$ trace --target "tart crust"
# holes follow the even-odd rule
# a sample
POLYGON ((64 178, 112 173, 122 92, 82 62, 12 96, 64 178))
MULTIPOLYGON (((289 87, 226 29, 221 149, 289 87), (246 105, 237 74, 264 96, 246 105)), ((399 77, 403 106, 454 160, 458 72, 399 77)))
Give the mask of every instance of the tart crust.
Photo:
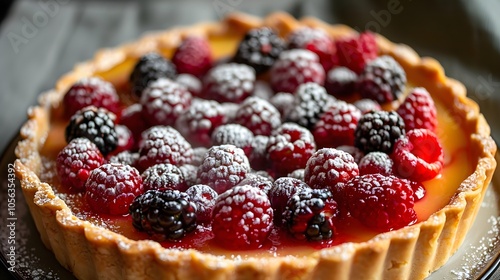
MULTIPOLYGON (((459 248, 475 218, 496 166, 495 156, 496 146, 490 135, 490 129, 476 103, 466 97, 466 89, 460 82, 446 77, 440 64, 432 58, 421 58, 408 46, 392 43, 378 34, 377 39, 381 54, 392 55, 404 68, 410 81, 425 87, 444 104, 449 104, 454 121, 470 138, 470 158, 478 161, 474 172, 463 181, 447 205, 433 214, 426 220, 399 230, 379 234, 367 242, 342 244, 331 248, 320 250, 306 257, 270 257, 235 259, 220 257, 192 250, 165 249, 159 243, 152 241, 135 241, 77 218, 63 201, 55 195, 50 185, 39 180, 42 162, 40 152, 50 129, 50 112, 61 100, 67 88, 81 78, 104 72, 129 59, 134 59, 149 51, 156 51, 175 48, 185 35, 194 33, 206 36, 242 36, 248 29, 264 25, 274 27, 282 36, 303 25, 323 28, 334 38, 356 33, 351 28, 341 25, 333 26, 313 18, 304 18, 299 21, 284 13, 274 13, 262 19, 243 14, 232 14, 219 22, 201 24, 189 27, 181 27, 162 32, 147 35, 138 41, 112 49, 100 50, 92 60, 78 65, 58 81, 54 89, 41 95, 39 105, 29 109, 27 121, 20 131, 22 139, 16 148, 17 159, 15 163, 16 174, 20 180, 23 193, 43 242, 55 255, 58 261, 80 279, 332 279, 422 279, 446 263, 449 257, 459 248)), ((129 77, 110 77, 116 81, 123 81, 129 77)))

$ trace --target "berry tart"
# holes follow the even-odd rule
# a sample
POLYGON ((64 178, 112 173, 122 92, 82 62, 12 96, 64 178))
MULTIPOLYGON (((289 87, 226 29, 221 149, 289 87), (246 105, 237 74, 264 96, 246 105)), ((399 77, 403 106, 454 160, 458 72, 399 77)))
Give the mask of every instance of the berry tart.
POLYGON ((58 81, 54 89, 40 96, 40 105, 30 108, 16 152, 15 170, 42 241, 54 253, 58 261, 80 279, 421 279, 443 266, 462 243, 473 222, 494 171, 496 147, 487 124, 476 103, 467 98, 464 85, 446 76, 438 61, 420 57, 408 46, 392 43, 381 36, 366 31, 360 34, 343 25, 332 26, 313 18, 296 19, 285 13, 274 13, 263 19, 235 13, 222 20, 151 34, 134 43, 101 51, 90 61, 80 64, 58 81))

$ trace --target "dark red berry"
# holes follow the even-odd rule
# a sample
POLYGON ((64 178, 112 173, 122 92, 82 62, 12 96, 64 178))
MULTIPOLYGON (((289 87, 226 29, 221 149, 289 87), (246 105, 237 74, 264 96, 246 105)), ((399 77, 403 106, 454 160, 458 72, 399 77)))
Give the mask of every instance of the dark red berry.
POLYGON ((401 137, 405 135, 405 127, 403 119, 394 111, 373 111, 366 113, 359 119, 355 133, 355 146, 362 150, 365 154, 374 151, 379 151, 390 154, 392 152, 394 143, 401 137))
POLYGON ((215 129, 211 136, 213 145, 216 146, 227 144, 230 144, 242 149, 247 157, 251 154, 252 150, 252 144, 254 136, 252 132, 247 128, 239 124, 227 124, 219 126, 215 129))
POLYGON ((354 145, 355 132, 358 121, 361 117, 361 112, 354 105, 346 103, 342 101, 332 102, 328 108, 321 116, 319 120, 314 127, 313 134, 318 147, 337 147, 343 145, 354 145))
POLYGON ((114 155, 109 158, 108 163, 116 163, 125 165, 129 165, 137 168, 138 164, 139 154, 135 152, 131 152, 126 150, 114 155))
POLYGON ((398 107, 397 111, 399 115, 403 118, 407 130, 417 129, 421 128, 430 130, 435 133, 437 125, 437 111, 433 100, 428 91, 424 88, 414 88, 406 98, 402 104, 398 107))
POLYGON ((354 159, 354 160, 358 165, 360 161, 365 154, 359 149, 353 146, 343 145, 336 147, 336 149, 344 151, 352 155, 354 159))
POLYGON ((261 247, 267 239, 272 229, 273 213, 269 200, 263 191, 257 188, 247 185, 242 186, 237 186, 219 195, 216 200, 212 216, 213 217, 212 228, 216 242, 220 245, 230 249, 253 249, 261 247))
POLYGON ((209 43, 206 38, 197 36, 190 36, 183 40, 179 46, 175 51, 172 58, 172 61, 175 65, 178 73, 185 73, 200 77, 206 73, 210 69, 212 65, 212 56, 210 47, 209 43))
POLYGON ((279 111, 274 106, 264 99, 257 97, 249 97, 240 104, 235 116, 234 122, 242 125, 248 128, 255 135, 264 135, 269 136, 272 132, 275 129, 281 125, 281 117, 279 111))
POLYGON ((248 173, 246 177, 241 181, 237 184, 241 186, 244 185, 249 185, 256 188, 262 190, 267 196, 270 189, 271 189, 273 185, 273 181, 272 179, 265 176, 254 173, 248 173))
POLYGON ((364 114, 371 111, 377 111, 381 110, 381 108, 380 104, 376 101, 372 99, 365 98, 356 101, 352 104, 355 106, 364 114))
POLYGON ((297 48, 300 49, 306 49, 313 52, 318 56, 321 64, 326 72, 333 66, 333 56, 335 52, 335 46, 332 39, 330 37, 324 30, 319 28, 304 27, 294 30, 288 37, 288 48, 291 49, 297 48))
POLYGON ((111 153, 111 155, 115 155, 124 151, 126 151, 133 150, 136 145, 135 142, 134 137, 131 131, 124 125, 115 125, 115 130, 117 134, 118 137, 117 146, 111 153))
POLYGON ((63 100, 63 106, 67 117, 71 116, 79 110, 92 105, 99 108, 100 107, 104 108, 114 113, 118 113, 119 103, 119 98, 113 85, 110 83, 96 77, 91 77, 87 78, 84 78, 73 84, 65 94, 63 100))
POLYGON ((337 60, 339 65, 344 66, 352 70, 357 73, 361 73, 365 67, 366 64, 376 58, 378 54, 378 49, 375 37, 372 33, 368 32, 364 32, 357 36, 353 36, 339 39, 335 41, 336 48, 337 60))
POLYGON ((188 186, 192 186, 196 184, 197 180, 197 174, 198 166, 197 166, 190 164, 184 164, 178 167, 182 173, 185 181, 188 186))
POLYGON ((266 151, 267 145, 269 141, 269 136, 257 135, 253 138, 252 145, 252 151, 249 157, 248 158, 252 169, 257 170, 266 170, 268 166, 267 153, 266 151))
POLYGON ((295 178, 304 181, 305 179, 305 169, 297 169, 286 175, 289 177, 295 178))
POLYGON ((350 95, 354 93, 358 76, 355 72, 346 67, 341 66, 331 69, 327 74, 325 83, 325 87, 328 93, 335 96, 345 96, 350 95))
POLYGON ((234 63, 229 63, 216 66, 209 71, 205 77, 203 83, 203 98, 214 100, 220 102, 230 102, 239 103, 251 95, 254 90, 256 76, 254 69, 247 65, 234 63))
POLYGON ((202 83, 200 79, 190 74, 180 74, 176 76, 175 81, 181 85, 182 85, 187 88, 187 89, 192 95, 193 96, 199 97, 201 96, 202 88, 202 83))
POLYGON ((358 165, 359 169, 359 173, 362 175, 369 174, 380 174, 388 176, 389 175, 393 175, 393 167, 394 163, 388 154, 381 152, 370 152, 363 157, 360 161, 358 165))
POLYGON ((127 127, 131 131, 134 138, 135 143, 134 148, 138 148, 137 147, 141 138, 141 133, 149 127, 143 117, 142 110, 142 105, 138 103, 135 103, 122 110, 120 119, 119 123, 127 127))
POLYGON ((135 65, 130 77, 130 81, 132 89, 132 91, 136 96, 140 97, 144 88, 146 88, 149 83, 156 80, 160 78, 167 78, 174 79, 177 71, 174 64, 159 54, 157 53, 149 53, 144 55, 139 59, 135 65))
POLYGON ((277 225, 282 225, 283 213, 286 207, 288 201, 297 191, 305 188, 309 188, 309 186, 301 180, 295 178, 287 177, 281 177, 276 179, 271 189, 269 190, 268 195, 272 207, 274 211, 274 223, 277 225))
POLYGON ((300 85, 296 90, 294 94, 295 99, 293 105, 287 113, 286 118, 287 120, 298 124, 309 129, 312 129, 321 116, 335 99, 331 96, 328 95, 324 87, 315 83, 309 82, 300 85))
POLYGON ((195 147, 197 148, 193 148, 193 158, 191 164, 195 166, 199 166, 202 163, 206 153, 208 149, 204 147, 195 147))
POLYGON ((148 168, 142 173, 143 185, 145 191, 150 190, 158 190, 173 189, 181 191, 185 191, 188 187, 188 186, 181 171, 177 166, 167 163, 161 163, 152 166, 148 168))
POLYGON ((199 223, 210 224, 212 221, 211 217, 213 209, 215 205, 215 202, 218 196, 217 192, 207 185, 202 184, 198 184, 190 187, 186 190, 186 195, 187 193, 191 200, 196 206, 196 210, 197 220, 199 223))
POLYGON ((271 97, 269 101, 273 106, 277 108, 281 115, 283 121, 289 109, 292 108, 295 101, 295 97, 292 93, 278 92, 271 97))
POLYGON ((92 171, 85 185, 85 196, 86 202, 90 205, 91 209, 97 213, 101 213, 115 215, 123 215, 127 214, 130 205, 136 196, 143 193, 142 179, 140 173, 134 168, 128 165, 109 163, 111 164, 104 164, 92 171))

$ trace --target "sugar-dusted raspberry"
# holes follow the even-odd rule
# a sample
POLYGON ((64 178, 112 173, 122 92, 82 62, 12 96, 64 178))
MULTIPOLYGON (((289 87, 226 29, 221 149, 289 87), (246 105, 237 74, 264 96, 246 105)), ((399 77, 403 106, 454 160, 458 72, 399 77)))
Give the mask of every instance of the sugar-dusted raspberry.
POLYGON ((174 64, 159 54, 157 53, 149 53, 144 55, 139 59, 135 65, 130 77, 130 81, 132 89, 132 91, 136 96, 140 97, 144 88, 151 82, 160 78, 167 78, 174 79, 177 72, 174 64))
POLYGON ((297 191, 288 201, 283 215, 283 219, 288 230, 293 237, 300 240, 319 241, 330 240, 335 236, 336 232, 334 221, 338 214, 337 202, 333 198, 332 194, 329 190, 323 189, 309 189, 305 188, 297 191))
POLYGON ((374 151, 381 151, 389 154, 393 151, 393 146, 396 140, 405 135, 405 127, 403 119, 394 111, 371 111, 366 113, 359 119, 355 133, 355 146, 362 150, 365 154, 374 151))
POLYGON ((267 153, 267 145, 269 141, 269 136, 257 135, 253 138, 252 145, 252 151, 249 157, 248 158, 252 169, 257 170, 266 170, 268 166, 267 153))
POLYGON ((152 166, 148 168, 142 173, 143 185, 145 191, 150 190, 158 190, 173 189, 181 191, 185 191, 188 187, 188 186, 181 171, 177 166, 167 163, 160 163, 152 166))
POLYGON ((115 115, 104 108, 98 108, 94 106, 89 106, 78 111, 72 116, 68 125, 65 131, 65 138, 68 143, 73 139, 82 137, 87 138, 93 142, 99 149, 104 156, 105 156, 116 148, 118 144, 118 136, 115 129, 115 115))
POLYGON ((336 67, 330 70, 327 74, 325 83, 325 87, 328 93, 335 96, 346 96, 354 93, 358 76, 355 72, 346 67, 339 66, 341 67, 336 67))
POLYGON ((141 133, 149 127, 143 117, 142 110, 142 105, 138 103, 135 103, 122 110, 120 118, 119 123, 127 127, 131 131, 134 138, 135 143, 134 147, 137 147, 141 138, 141 133))
POLYGON ((221 145, 219 146, 212 146, 207 152, 202 163, 198 169, 198 183, 202 184, 206 184, 213 188, 216 192, 220 194, 233 187, 246 177, 246 176, 251 170, 248 160, 242 149, 238 148, 233 145, 221 145))
POLYGON ((65 94, 63 100, 63 104, 66 116, 70 117, 79 110, 91 105, 104 108, 114 113, 118 113, 119 103, 119 98, 113 85, 110 83, 96 77, 91 77, 87 78, 84 78, 73 84, 65 94))
POLYGON ((249 185, 256 188, 262 190, 267 196, 270 189, 271 189, 273 185, 273 181, 272 179, 265 176, 254 173, 248 173, 244 179, 237 184, 240 186, 245 185, 249 185))
POLYGON ((355 132, 358 121, 361 117, 361 111, 351 104, 341 101, 332 102, 328 108, 321 116, 319 120, 315 125, 313 131, 314 138, 318 147, 337 147, 343 145, 354 145, 355 132))
POLYGON ((362 151, 356 147, 347 145, 343 145, 336 147, 336 149, 344 151, 352 155, 355 161, 358 165, 363 156, 365 155, 363 151, 362 151))
POLYGON ((185 181, 188 186, 192 186, 196 184, 197 180, 197 174, 198 166, 197 166, 190 164, 183 164, 178 167, 179 169, 182 173, 185 181))
POLYGON ((380 174, 388 176, 389 175, 393 175, 393 165, 394 165, 393 161, 388 154, 382 152, 378 152, 374 151, 376 152, 371 152, 365 155, 360 161, 358 165, 359 169, 359 173, 362 175, 369 174, 380 174))
POLYGON ((309 130, 294 123, 284 123, 277 129, 273 133, 270 138, 266 149, 272 170, 275 172, 277 177, 287 174, 297 169, 304 168, 306 165, 307 161, 316 150, 316 145, 313 137, 309 130))
POLYGON ((135 167, 139 166, 138 165, 139 154, 135 152, 126 151, 122 151, 122 152, 112 156, 108 159, 108 163, 117 163, 125 165, 129 165, 135 167))
POLYGON ((294 49, 282 52, 279 58, 272 67, 270 71, 270 82, 271 86, 275 92, 288 92, 293 93, 299 85, 309 82, 314 82, 323 86, 325 79, 325 72, 319 61, 319 59, 317 55, 310 51, 301 49, 294 49))
POLYGON ((254 90, 256 77, 255 70, 248 65, 235 63, 229 63, 216 66, 207 73, 203 81, 203 92, 202 97, 220 102, 230 102, 239 103, 251 95, 254 90))
POLYGON ((183 40, 179 46, 175 51, 172 58, 172 61, 175 65, 178 73, 185 73, 194 75, 199 77, 203 75, 211 68, 212 64, 212 55, 209 43, 207 39, 203 37, 199 36, 190 36, 183 40))
POLYGON ((358 166, 351 155, 346 152, 332 148, 322 148, 314 153, 309 159, 305 168, 304 177, 306 183, 313 189, 328 189, 333 190, 340 184, 344 184, 351 179, 359 175, 359 171, 358 166))
POLYGON ((284 120, 287 113, 290 108, 292 108, 295 100, 294 94, 290 93, 283 92, 279 92, 275 94, 269 99, 269 101, 273 106, 277 108, 281 115, 282 119, 283 120, 284 120))
POLYGON ((97 213, 116 215, 124 215, 128 213, 129 206, 133 201, 135 197, 143 193, 142 179, 138 170, 128 165, 109 163, 100 166, 92 171, 85 184, 85 198, 88 205, 90 205, 91 209, 97 213))
POLYGON ((178 131, 171 127, 167 126, 154 126, 147 130, 143 134, 143 140, 140 145, 139 152, 140 153, 139 164, 142 170, 159 163, 169 163, 175 165, 189 164, 192 160, 193 156, 193 150, 190 144, 182 136, 178 131))
POLYGON ((285 48, 285 42, 277 35, 275 31, 267 27, 261 27, 249 30, 239 44, 237 51, 233 60, 238 63, 246 64, 254 68, 257 74, 260 74, 267 71, 274 63, 281 53, 285 48))
POLYGON ((197 222, 206 224, 210 224, 212 220, 211 217, 213 209, 215 205, 215 202, 218 196, 217 192, 207 185, 201 184, 197 184, 188 188, 186 191, 191 200, 196 206, 197 222))
POLYGON ((272 207, 274 211, 274 223, 277 225, 283 225, 283 213, 290 198, 298 191, 305 188, 309 189, 310 187, 305 183, 301 180, 295 178, 289 177, 281 177, 276 179, 274 183, 272 188, 269 190, 268 195, 272 207))
POLYGON ((406 83, 406 74, 401 65, 389 56, 385 55, 379 57, 367 64, 365 68, 359 77, 357 87, 359 92, 363 98, 368 98, 373 99, 382 104, 396 100, 398 100, 402 95, 405 89, 406 83))
POLYGON ((201 96, 202 88, 202 83, 200 79, 190 74, 180 74, 176 76, 175 81, 181 85, 182 85, 187 88, 187 89, 192 95, 193 96, 199 97, 201 96))
POLYGON ((235 117, 234 122, 242 125, 246 127, 256 135, 264 135, 269 136, 273 130, 281 125, 281 117, 279 111, 271 104, 262 98, 251 96, 241 103, 235 117))
POLYGON ((417 216, 414 208, 414 199, 412 189, 408 180, 398 178, 392 175, 386 176, 379 174, 368 174, 355 177, 344 186, 344 199, 343 203, 347 206, 352 216, 357 219, 363 224, 373 229, 380 231, 386 231, 398 229, 416 222, 417 216))
POLYGON ((197 225, 196 205, 190 199, 188 194, 174 190, 149 190, 135 199, 129 209, 129 212, 132 218, 132 223, 135 228, 141 231, 148 233, 154 240, 161 241, 169 240, 174 241, 181 239, 187 234, 195 230, 197 225))
POLYGON ((224 113, 225 113, 227 123, 234 123, 235 118, 238 110, 239 110, 240 106, 240 104, 229 102, 225 102, 220 104, 224 113))
POLYGON ((316 83, 310 82, 299 85, 294 94, 294 103, 287 113, 286 118, 289 121, 295 122, 309 129, 312 129, 321 116, 335 99, 332 96, 328 95, 324 87, 316 83))
POLYGON ((263 191, 257 188, 247 185, 237 186, 224 192, 217 197, 212 214, 212 228, 216 242, 220 245, 230 249, 253 249, 261 247, 267 239, 271 231, 273 223, 273 212, 269 200, 263 191))
POLYGON ((305 169, 301 168, 303 169, 297 169, 288 174, 287 176, 290 177, 298 179, 304 181, 305 173, 305 169))
POLYGON ((247 157, 251 154, 252 148, 252 144, 254 136, 252 132, 247 128, 239 124, 226 124, 218 127, 214 130, 211 137, 212 139, 212 144, 215 146, 226 144, 231 144, 237 147, 242 149, 247 157))
POLYGON ((124 151, 128 151, 133 150, 135 146, 136 146, 134 137, 131 131, 124 125, 123 125, 117 124, 119 125, 115 125, 115 130, 118 138, 117 143, 117 147, 109 154, 111 155, 115 155, 124 151))
POLYGON ((307 27, 303 27, 296 30, 289 34, 288 38, 288 49, 306 49, 313 52, 318 56, 321 64, 326 72, 333 66, 333 61, 332 59, 335 52, 335 46, 332 39, 330 37, 323 29, 307 27))
POLYGON ((356 101, 352 104, 355 106, 364 114, 371 111, 377 111, 381 110, 381 107, 379 103, 372 99, 364 98, 356 101))
POLYGON ((92 170, 101 166, 104 162, 104 158, 96 145, 86 138, 75 138, 64 147, 58 154, 56 160, 56 166, 58 175, 62 186, 66 188, 71 192, 84 192, 84 185, 92 170))
POLYGON ((197 100, 192 103, 191 107, 182 113, 177 120, 175 126, 184 137, 194 146, 202 146, 207 147, 211 146, 211 135, 216 127, 226 123, 227 117, 222 107, 218 102, 210 100, 197 100))
POLYGON ((193 164, 195 166, 200 166, 203 161, 205 155, 208 149, 205 147, 195 147, 197 148, 193 148, 193 158, 191 164, 193 164))
POLYGON ((398 107, 397 111, 399 115, 403 118, 407 130, 417 129, 422 128, 431 130, 432 132, 436 132, 437 122, 437 110, 435 106, 434 102, 428 91, 424 88, 414 88, 405 99, 403 103, 398 107))
POLYGON ((366 64, 376 58, 378 54, 378 49, 375 38, 374 34, 369 32, 364 32, 357 36, 352 36, 339 39, 335 41, 337 58, 339 65, 347 67, 357 73, 361 73, 363 70, 366 64))
POLYGON ((261 80, 257 79, 255 84, 255 88, 252 96, 256 96, 266 100, 270 100, 271 97, 275 94, 273 90, 267 80, 261 80))
POLYGON ((147 87, 143 90, 141 98, 142 110, 143 117, 150 126, 159 125, 174 125, 177 118, 182 113, 191 105, 192 97, 191 93, 183 86, 178 83, 166 78, 160 78, 155 81, 149 83, 147 87))
POLYGON ((433 178, 441 172, 444 162, 444 154, 443 149, 437 137, 432 131, 425 129, 414 129, 407 132, 405 137, 400 138, 394 145, 394 150, 391 156, 394 161, 394 167, 396 174, 403 178, 406 178, 415 181, 422 182, 433 178))

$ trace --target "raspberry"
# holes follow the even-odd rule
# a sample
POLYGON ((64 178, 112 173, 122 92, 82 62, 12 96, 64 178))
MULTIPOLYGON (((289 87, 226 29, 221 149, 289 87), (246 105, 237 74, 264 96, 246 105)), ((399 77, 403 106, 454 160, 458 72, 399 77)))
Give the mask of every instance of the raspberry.
POLYGON ((364 114, 370 111, 377 111, 382 110, 380 104, 376 101, 371 99, 365 98, 366 99, 361 99, 354 102, 353 105, 356 107, 364 114))
POLYGON ((236 116, 238 109, 239 111, 240 104, 229 102, 225 102, 220 104, 224 113, 225 113, 227 123, 234 123, 234 120, 236 116))
POLYGON ((387 176, 389 175, 393 175, 393 167, 394 163, 388 154, 381 152, 370 152, 363 157, 360 161, 358 165, 359 169, 359 173, 362 175, 369 174, 379 174, 387 176))
POLYGON ((390 154, 392 152, 395 141, 400 137, 405 135, 405 127, 403 119, 394 111, 372 111, 365 114, 359 119, 355 133, 355 146, 362 150, 365 154, 374 151, 379 151, 390 154))
POLYGON ((218 196, 217 192, 207 185, 198 184, 190 187, 186 190, 186 195, 187 193, 191 200, 196 206, 196 210, 197 222, 208 224, 212 222, 211 217, 213 209, 215 205, 215 201, 218 196))
POLYGON ((96 77, 91 77, 87 78, 84 78, 73 84, 65 94, 63 100, 63 106, 67 117, 71 116, 79 110, 91 105, 104 108, 114 113, 118 113, 119 102, 119 98, 113 85, 110 83, 96 77))
POLYGON ((256 76, 254 69, 247 65, 234 63, 229 63, 216 66, 209 71, 205 77, 203 83, 203 98, 214 100, 220 102, 230 102, 239 103, 251 95, 254 90, 256 76))
POLYGON ((304 168, 309 158, 316 150, 316 146, 312 134, 306 129, 294 123, 285 123, 275 131, 270 138, 266 149, 271 167, 276 173, 277 177, 287 174, 297 169, 304 168))
POLYGON ((84 192, 84 185, 92 170, 101 166, 104 162, 104 158, 96 145, 86 138, 75 138, 62 149, 57 156, 56 163, 57 172, 61 182, 61 185, 67 187, 70 192, 84 192))
POLYGON ((111 155, 115 155, 124 151, 126 151, 134 149, 135 145, 135 141, 131 131, 125 126, 123 125, 115 125, 115 130, 118 138, 117 143, 117 147, 109 154, 111 155))
POLYGON ((152 166, 146 169, 142 174, 143 184, 144 190, 158 190, 173 189, 181 191, 185 191, 188 187, 184 178, 183 174, 180 169, 176 166, 168 163, 161 163, 152 166))
POLYGON ((365 68, 358 78, 358 90, 362 97, 373 99, 382 104, 396 100, 398 100, 403 93, 406 85, 406 73, 399 64, 390 56, 386 55, 379 57, 367 64, 365 68))
POLYGON ((279 177, 274 183, 271 189, 269 190, 268 195, 272 207, 274 211, 274 223, 277 225, 283 225, 283 213, 290 198, 298 191, 302 189, 309 189, 309 186, 301 180, 295 178, 287 177, 279 177))
POLYGON ((327 74, 325 83, 325 87, 327 91, 330 95, 345 96, 352 95, 350 94, 354 93, 358 76, 355 72, 346 67, 337 67, 330 70, 327 74))
POLYGON ((266 148, 269 141, 269 136, 257 135, 253 138, 252 145, 252 151, 249 157, 248 157, 251 167, 255 170, 263 170, 267 169, 268 165, 266 148))
POLYGON ((154 126, 147 130, 143 134, 143 140, 140 145, 139 154, 140 152, 139 165, 142 170, 159 163, 169 163, 175 165, 189 164, 193 157, 193 150, 190 144, 174 128, 166 126, 154 126))
POLYGON ((212 146, 207 152, 202 163, 199 167, 198 172, 198 183, 202 184, 206 184, 213 188, 216 192, 220 194, 233 187, 239 183, 251 170, 248 160, 242 149, 238 148, 233 145, 221 145, 219 146, 212 146))
POLYGON ((190 74, 179 74, 175 79, 175 81, 179 84, 184 86, 192 95, 193 96, 199 97, 201 96, 202 88, 202 84, 201 80, 194 76, 190 74))
POLYGON ((415 202, 419 201, 425 196, 426 192, 426 190, 424 186, 421 182, 411 181, 410 180, 410 184, 414 194, 414 200, 415 202))
POLYGON ((269 102, 276 108, 277 108, 283 119, 287 112, 293 105, 295 98, 293 94, 291 93, 280 92, 275 94, 270 98, 269 102))
POLYGON ((248 173, 246 177, 241 181, 237 184, 240 186, 245 185, 249 185, 253 187, 257 188, 261 190, 267 195, 268 195, 270 189, 272 188, 273 184, 273 180, 265 176, 254 173, 248 173))
POLYGON ((289 200, 283 214, 286 225, 288 230, 295 238, 300 240, 319 241, 329 240, 333 238, 336 232, 334 221, 338 213, 337 204, 329 190, 321 189, 309 189, 305 188, 297 191, 289 200))
POLYGON ((264 99, 257 97, 250 97, 241 103, 239 109, 237 110, 234 122, 242 125, 246 127, 256 135, 264 135, 269 136, 273 130, 281 125, 281 117, 279 111, 274 106, 264 99))
POLYGON ((321 117, 314 127, 313 134, 318 147, 337 147, 343 145, 354 145, 354 134, 358 121, 361 117, 361 112, 354 105, 346 103, 342 101, 338 101, 332 103, 328 108, 321 116, 321 117))
POLYGON ((293 105, 286 117, 288 121, 296 122, 296 123, 309 129, 313 128, 316 123, 332 102, 333 97, 329 96, 326 91, 325 88, 315 83, 310 82, 302 84, 297 88, 293 105))
POLYGON ((138 230, 146 232, 158 241, 162 241, 167 240, 172 241, 179 240, 187 234, 195 230, 197 225, 196 206, 190 199, 188 194, 180 192, 176 190, 149 190, 135 199, 130 207, 129 212, 132 218, 133 226, 138 230))
POLYGON ((129 206, 133 201, 135 197, 143 193, 142 179, 138 170, 128 165, 109 163, 111 164, 104 164, 92 171, 85 184, 85 197, 86 201, 94 212, 115 215, 124 215, 128 213, 129 206))
POLYGON ((430 130, 435 133, 437 125, 437 111, 433 100, 428 91, 424 88, 414 88, 406 98, 402 104, 398 107, 397 111, 399 115, 403 118, 407 130, 417 129, 421 128, 430 130))
POLYGON ((323 86, 325 79, 325 72, 319 61, 318 56, 311 51, 299 49, 294 49, 282 52, 279 58, 272 67, 270 71, 270 82, 271 86, 275 92, 288 92, 293 93, 299 85, 309 82, 314 82, 323 86))
POLYGON ((325 31, 319 28, 303 27, 292 32, 288 37, 288 49, 296 49, 294 48, 302 49, 306 49, 313 52, 318 56, 321 64, 326 72, 333 66, 333 62, 332 58, 335 51, 335 46, 333 41, 325 31))
POLYGON ((332 148, 324 148, 315 152, 309 159, 305 168, 304 175, 305 182, 313 189, 329 189, 333 191, 339 184, 344 184, 351 179, 359 175, 358 165, 355 162, 353 157, 349 153, 332 148))
POLYGON ((357 73, 361 73, 367 63, 371 61, 377 57, 378 49, 375 37, 372 33, 368 32, 362 32, 359 36, 355 36, 343 38, 336 40, 335 42, 337 53, 337 58, 339 65, 347 67, 357 73))
POLYGON ((141 139, 141 133, 149 127, 143 117, 142 110, 142 105, 137 103, 136 103, 129 106, 122 110, 120 119, 119 123, 127 127, 131 131, 134 138, 135 145, 134 147, 135 149, 141 139))
POLYGON ((123 151, 114 155, 109 158, 108 163, 117 163, 125 165, 129 165, 135 167, 137 167, 139 156, 139 154, 137 153, 132 152, 128 151, 123 151))
POLYGON ((285 48, 285 43, 273 30, 267 27, 262 27, 249 30, 239 44, 237 51, 233 60, 238 63, 246 64, 254 68, 257 74, 265 73, 274 63, 280 54, 285 48))
POLYGON ((268 82, 267 80, 257 80, 255 84, 255 88, 253 94, 253 96, 259 97, 263 99, 268 100, 275 94, 268 82))
POLYGON ((174 79, 176 74, 176 69, 175 65, 168 60, 157 53, 149 53, 144 55, 139 59, 135 65, 130 77, 130 82, 132 87, 132 91, 136 96, 140 97, 144 88, 146 88, 149 83, 160 78, 167 78, 174 79))
POLYGON ((297 169, 286 175, 289 177, 295 178, 300 180, 304 181, 305 173, 305 169, 297 169))
POLYGON ((219 195, 216 200, 212 216, 213 217, 212 228, 215 240, 221 245, 230 249, 253 249, 261 247, 266 240, 272 230, 273 212, 269 200, 262 190, 248 185, 237 186, 219 195))
POLYGON ((425 129, 415 129, 409 131, 406 136, 401 138, 395 143, 393 152, 391 156, 394 161, 395 172, 401 177, 420 182, 425 181, 433 178, 441 172, 443 165, 443 150, 437 137, 432 131, 425 129))
POLYGON ((204 147, 195 147, 197 148, 193 148, 193 158, 191 164, 195 166, 200 166, 203 161, 203 159, 208 149, 204 147))
POLYGON ((159 125, 174 125, 177 118, 183 112, 190 106, 192 97, 190 92, 183 86, 167 78, 160 78, 157 80, 152 82, 143 90, 141 98, 142 110, 143 117, 150 126, 159 125))
POLYGON ((357 164, 359 164, 360 161, 365 154, 359 149, 353 146, 346 145, 343 145, 336 147, 336 149, 344 151, 352 155, 354 159, 357 164))
POLYGON ((192 186, 196 184, 197 178, 197 173, 198 167, 194 165, 190 164, 184 164, 178 167, 182 173, 185 181, 188 186, 192 186))
POLYGON ((211 67, 212 63, 212 56, 210 47, 208 42, 206 38, 202 37, 194 36, 190 36, 183 40, 179 46, 175 51, 172 58, 172 61, 175 65, 178 73, 185 73, 200 77, 204 75, 211 67))
POLYGON ((254 135, 249 129, 241 125, 237 124, 226 124, 220 126, 216 128, 212 134, 212 144, 216 146, 227 144, 231 144, 237 147, 242 149, 247 156, 251 155, 252 147, 252 143, 254 135))
POLYGON ((99 149, 104 156, 105 156, 116 148, 118 144, 118 136, 115 129, 114 119, 115 115, 102 108, 97 108, 93 106, 90 106, 78 111, 71 117, 70 122, 66 128, 65 133, 66 142, 69 142, 73 139, 81 137, 87 138, 93 142, 99 149))
POLYGON ((207 100, 200 100, 198 101, 193 101, 191 107, 181 114, 177 120, 175 126, 186 139, 195 146, 202 146, 206 147, 211 146, 211 135, 214 129, 222 124, 226 123, 227 117, 220 104, 215 101, 207 100))
POLYGON ((368 174, 355 177, 344 186, 344 202, 347 206, 352 216, 357 219, 363 224, 373 229, 380 231, 384 231, 395 230, 411 224, 415 223, 417 218, 414 208, 414 203, 413 192, 409 181, 392 176, 386 176, 379 174, 368 174))

